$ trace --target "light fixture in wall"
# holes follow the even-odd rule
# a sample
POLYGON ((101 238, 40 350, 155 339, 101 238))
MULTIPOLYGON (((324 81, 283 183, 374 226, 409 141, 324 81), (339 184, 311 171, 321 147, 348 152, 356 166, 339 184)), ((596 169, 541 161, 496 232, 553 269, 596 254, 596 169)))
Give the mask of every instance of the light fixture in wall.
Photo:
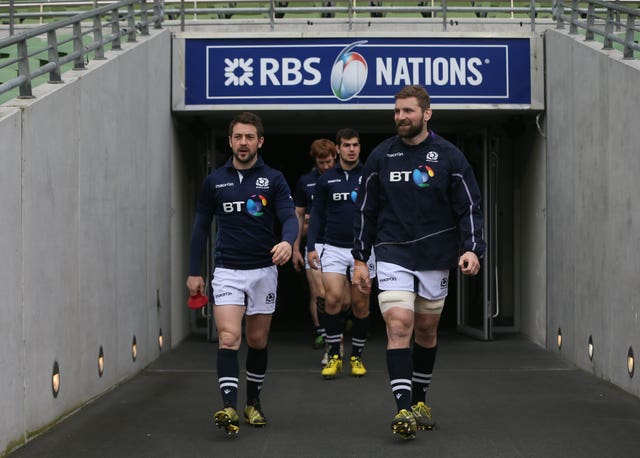
POLYGON ((57 398, 60 388, 60 377, 61 379, 60 373, 59 366, 57 361, 54 361, 52 377, 52 391, 54 398, 57 398))
POLYGON ((593 360, 594 352, 594 346, 592 336, 589 336, 588 345, 588 356, 591 361, 593 360))
POLYGON ((131 352, 133 362, 135 362, 137 357, 137 343, 135 335, 133 337, 131 352))
POLYGON ((162 328, 159 329, 158 342, 159 350, 161 351, 163 348, 163 337, 162 328))
POLYGON ((633 377, 634 373, 634 356, 632 347, 629 347, 627 358, 627 367, 628 373, 630 377, 633 377))
POLYGON ((558 328, 557 335, 557 344, 559 351, 562 347, 562 333, 561 328, 558 328))
POLYGON ((98 362, 98 371, 99 377, 103 377, 102 376, 104 372, 104 353, 103 348, 101 345, 99 349, 98 362))

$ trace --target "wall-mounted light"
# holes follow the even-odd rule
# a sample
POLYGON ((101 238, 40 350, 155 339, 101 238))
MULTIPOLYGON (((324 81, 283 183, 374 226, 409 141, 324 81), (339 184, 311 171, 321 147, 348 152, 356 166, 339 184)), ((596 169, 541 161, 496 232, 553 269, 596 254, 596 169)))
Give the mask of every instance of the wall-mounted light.
POLYGON ((159 329, 158 342, 159 350, 162 350, 163 346, 163 337, 162 328, 159 329))
POLYGON ((133 362, 135 362, 137 357, 137 343, 135 335, 133 337, 131 352, 133 362))
POLYGON ((60 373, 59 366, 57 361, 54 361, 52 377, 52 391, 54 398, 57 398, 58 393, 59 393, 61 378, 60 373))
POLYGON ((103 348, 101 345, 99 349, 98 362, 98 371, 99 377, 103 377, 102 376, 104 372, 104 353, 103 348))
POLYGON ((627 358, 627 366, 628 372, 630 377, 633 377, 634 371, 634 356, 632 347, 629 347, 627 358))
POLYGON ((588 345, 588 356, 590 360, 593 360, 594 352, 594 346, 592 336, 589 336, 588 345))
POLYGON ((557 344, 559 351, 562 347, 562 333, 561 328, 558 328, 557 335, 557 344))

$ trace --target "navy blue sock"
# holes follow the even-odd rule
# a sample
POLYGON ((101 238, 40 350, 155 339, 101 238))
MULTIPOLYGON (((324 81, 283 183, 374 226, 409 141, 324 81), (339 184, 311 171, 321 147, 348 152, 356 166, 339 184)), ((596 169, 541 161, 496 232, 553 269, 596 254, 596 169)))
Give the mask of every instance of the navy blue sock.
POLYGON ((413 369, 412 380, 412 406, 421 401, 425 402, 426 398, 426 394, 431 381, 437 350, 437 345, 432 348, 425 348, 414 342, 412 354, 413 369))
POLYGON ((398 411, 402 409, 410 410, 411 406, 411 383, 412 365, 411 352, 410 348, 405 348, 401 349, 388 349, 386 352, 387 367, 392 391, 397 405, 398 411))
POLYGON ((319 325, 316 329, 317 334, 326 337, 326 333, 325 324, 326 320, 325 303, 325 299, 321 297, 316 297, 316 304, 317 314, 319 325))
POLYGON ((329 357, 340 354, 340 345, 342 337, 343 322, 340 313, 334 315, 328 314, 325 315, 325 326, 327 335, 325 341, 329 346, 329 352, 328 350, 329 357))
POLYGON ((246 369, 247 385, 246 389, 247 399, 247 405, 254 405, 259 404, 259 397, 264 382, 268 360, 268 351, 267 347, 258 350, 248 346, 248 348, 246 363, 246 369))
POLYGON ((369 324, 369 316, 362 318, 358 318, 355 316, 353 316, 352 341, 352 351, 351 356, 361 357, 366 343, 369 324))
POLYGON ((239 376, 238 350, 226 349, 218 349, 217 354, 217 369, 219 388, 222 396, 224 407, 231 407, 236 409, 237 405, 238 382, 239 376))

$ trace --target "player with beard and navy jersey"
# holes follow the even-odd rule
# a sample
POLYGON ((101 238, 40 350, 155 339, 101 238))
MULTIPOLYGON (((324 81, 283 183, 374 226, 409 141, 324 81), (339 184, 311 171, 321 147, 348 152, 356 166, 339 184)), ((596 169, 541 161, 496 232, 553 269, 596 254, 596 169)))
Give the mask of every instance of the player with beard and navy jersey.
POLYGON ((361 180, 362 165, 359 159, 360 153, 360 144, 359 135, 354 129, 341 129, 336 135, 338 162, 335 167, 322 174, 316 184, 311 213, 307 240, 308 262, 313 269, 322 269, 322 279, 325 290, 325 318, 326 340, 328 347, 328 360, 321 373, 327 379, 333 378, 342 371, 342 361, 340 351, 340 344, 342 340, 343 320, 340 311, 344 303, 351 303, 353 316, 352 337, 352 350, 350 358, 351 374, 355 376, 364 376, 366 372, 362 359, 369 322, 369 293, 362 293, 355 286, 349 284, 348 277, 351 273, 354 261, 350 252, 353 242, 352 222, 355 209, 355 200, 361 180), (325 241, 320 254, 316 249, 316 242, 320 236, 325 241), (345 292, 349 293, 349 299, 345 300, 345 292))
POLYGON ((238 434, 239 418, 236 411, 239 374, 238 354, 242 336, 242 322, 244 317, 247 346, 246 369, 247 376, 245 418, 248 424, 259 427, 267 423, 260 404, 260 393, 266 374, 268 356, 267 345, 272 316, 275 310, 278 272, 277 267, 289 261, 298 231, 298 225, 289 188, 282 173, 266 165, 257 152, 264 142, 262 121, 256 114, 245 112, 235 117, 229 125, 229 142, 233 155, 225 164, 206 177, 198 199, 190 246, 189 276, 186 283, 191 295, 203 294, 205 290, 204 279, 200 276, 202 259, 213 218, 216 217, 217 231, 214 260, 215 266, 211 283, 214 302, 213 310, 219 338, 217 357, 218 382, 224 406, 214 414, 214 422, 229 435, 238 434), (273 231, 276 218, 282 226, 281 242, 273 231))
POLYGON ((449 270, 459 266, 463 275, 476 275, 480 268, 479 258, 484 255, 483 218, 480 208, 480 191, 471 167, 461 151, 452 144, 428 129, 427 124, 432 115, 429 95, 423 87, 413 84, 402 89, 396 95, 394 120, 397 128, 397 135, 382 142, 370 154, 365 165, 355 213, 353 256, 355 260, 355 269, 352 281, 365 294, 371 287, 366 261, 371 249, 375 249, 379 293, 378 298, 388 337, 386 357, 390 383, 398 411, 391 423, 392 432, 405 440, 414 438, 417 429, 433 429, 435 425, 430 409, 425 403, 427 389, 431 381, 437 348, 437 330, 448 287, 449 270), (411 336, 415 335, 412 349, 411 336))
MULTIPOLYGON (((324 324, 325 294, 320 271, 310 267, 306 261, 306 244, 304 258, 300 248, 307 236, 309 215, 311 210, 313 194, 315 190, 316 182, 320 175, 335 166, 336 147, 335 143, 328 139, 316 139, 311 144, 309 154, 314 159, 314 166, 311 171, 301 176, 297 183, 294 198, 295 211, 298 218, 299 232, 293 247, 292 261, 295 271, 305 270, 305 274, 309 287, 309 308, 316 334, 313 344, 314 349, 324 348, 325 329, 324 324)), ((316 242, 316 250, 321 249, 322 239, 318 238, 316 242)))

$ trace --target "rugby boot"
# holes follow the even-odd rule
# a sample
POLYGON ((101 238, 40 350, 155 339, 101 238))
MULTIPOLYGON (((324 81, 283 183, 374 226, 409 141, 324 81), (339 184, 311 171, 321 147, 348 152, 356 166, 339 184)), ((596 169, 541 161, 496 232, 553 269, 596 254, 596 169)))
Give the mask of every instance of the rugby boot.
POLYGON ((433 419, 431 413, 431 408, 427 406, 424 402, 421 401, 411 407, 412 412, 419 430, 432 430, 436 428, 436 423, 433 419))
POLYGON ((323 369, 322 368, 321 375, 326 379, 331 379, 335 377, 338 373, 342 372, 342 361, 339 355, 332 355, 323 369))
POLYGON ((415 439, 417 428, 416 420, 411 412, 405 409, 401 409, 392 420, 391 425, 391 429, 393 434, 404 440, 415 439))
POLYGON ((239 430, 239 417, 236 411, 231 407, 226 407, 221 410, 214 413, 214 417, 215 425, 220 428, 224 429, 225 433, 230 436, 234 436, 238 434, 239 430))
POLYGON ((249 424, 256 427, 262 427, 267 424, 267 420, 262 411, 259 403, 252 405, 247 405, 244 410, 245 421, 249 424))
POLYGON ((357 377, 361 377, 365 375, 367 371, 363 364, 362 359, 359 357, 355 356, 351 356, 350 360, 351 370, 351 375, 357 377))

